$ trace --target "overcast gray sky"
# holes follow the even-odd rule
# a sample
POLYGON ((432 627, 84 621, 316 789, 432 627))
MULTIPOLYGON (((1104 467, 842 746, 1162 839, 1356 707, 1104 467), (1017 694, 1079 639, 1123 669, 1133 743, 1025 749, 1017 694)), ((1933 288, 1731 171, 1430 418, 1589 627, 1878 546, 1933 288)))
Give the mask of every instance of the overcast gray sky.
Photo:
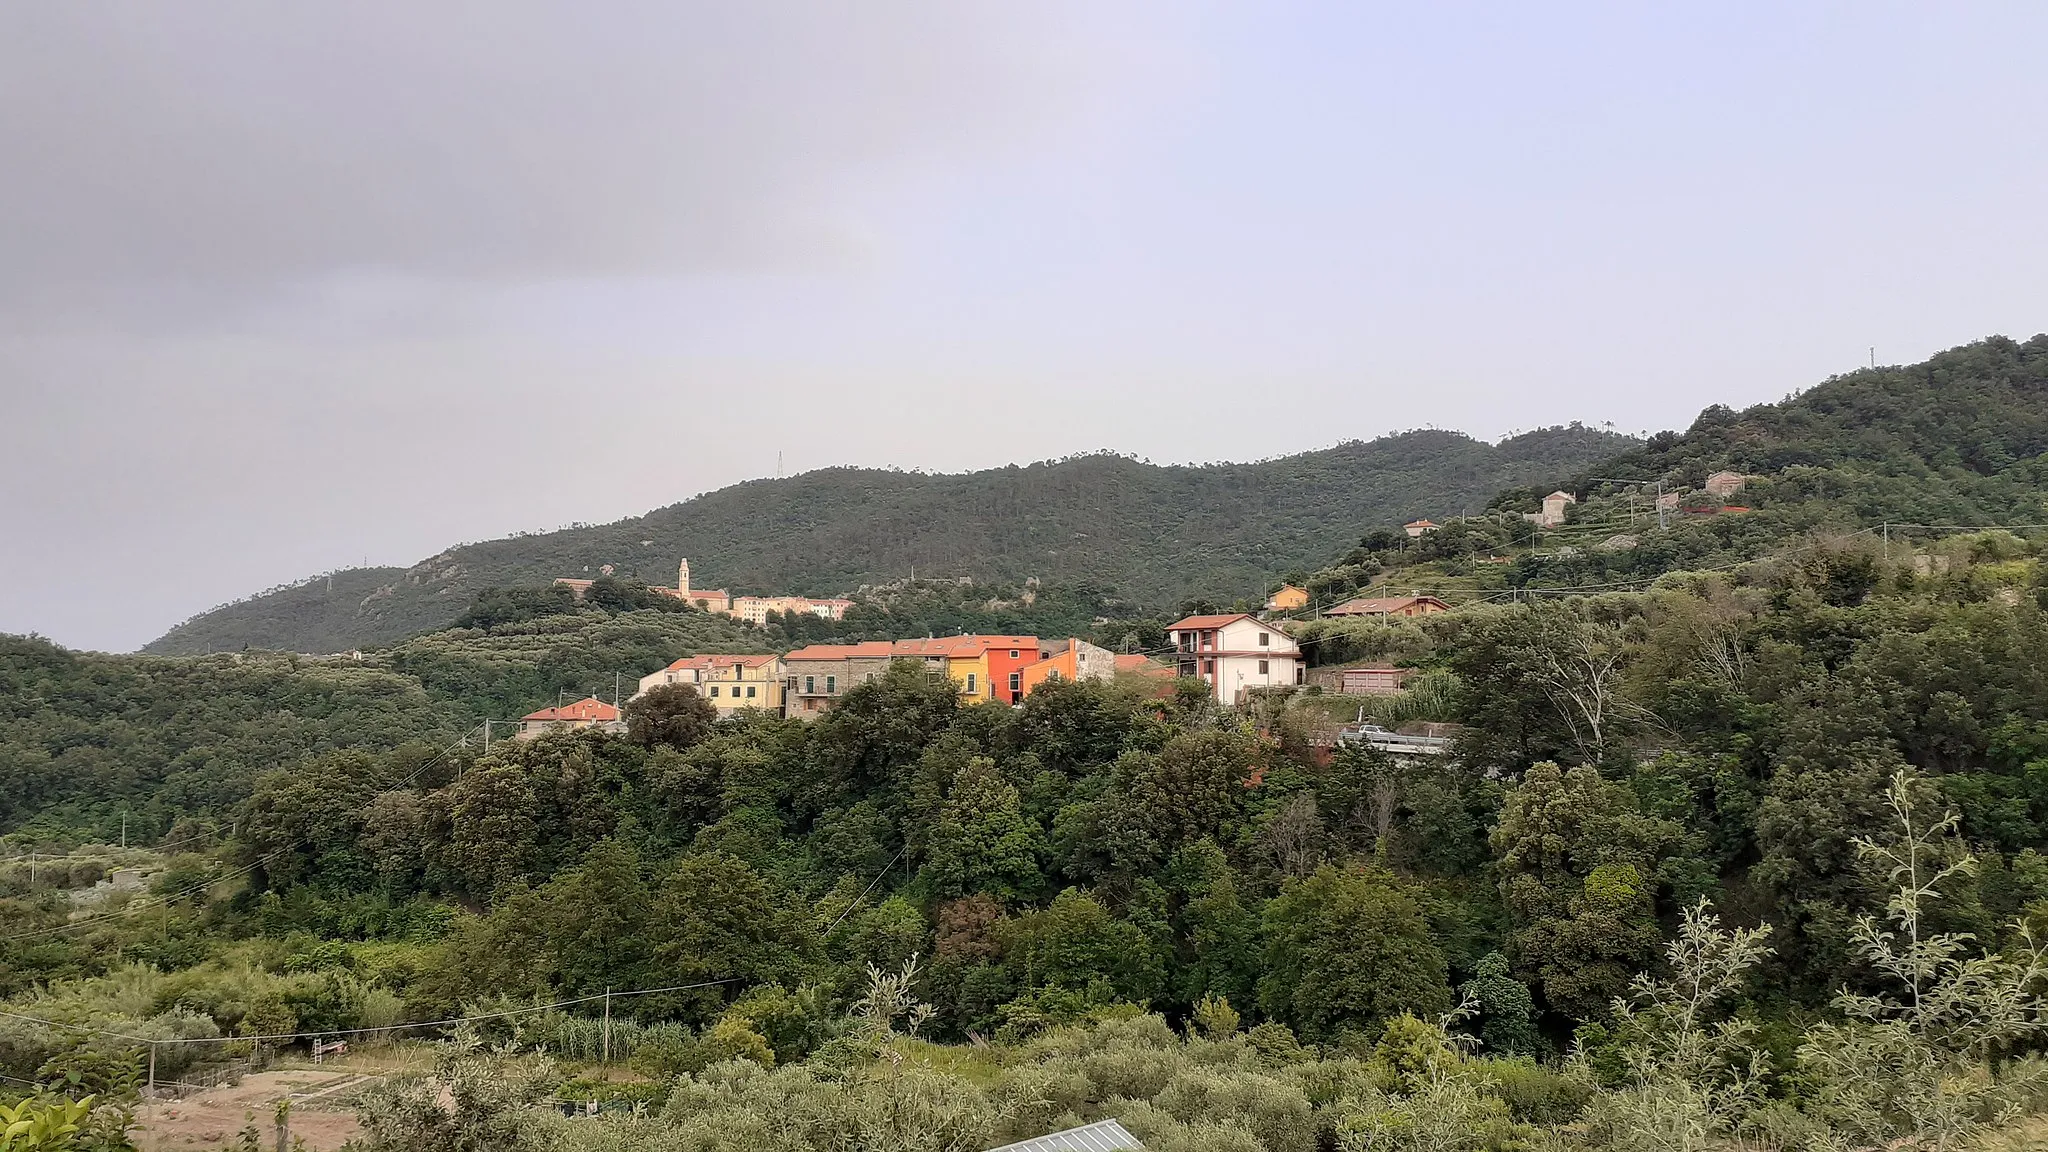
POLYGON ((1428 424, 1490 436, 1575 418, 1635 430, 1685 425, 1704 403, 1771 400, 1865 361, 1905 362, 1996 331, 2023 337, 2048 327, 2047 5, 1936 5, 853 3, 0 3, 0 631, 35 631, 76 647, 131 649, 194 611, 294 578, 358 563, 408 564, 455 541, 633 514, 748 477, 843 463, 959 470, 1109 447, 1162 461, 1258 458, 1428 424))

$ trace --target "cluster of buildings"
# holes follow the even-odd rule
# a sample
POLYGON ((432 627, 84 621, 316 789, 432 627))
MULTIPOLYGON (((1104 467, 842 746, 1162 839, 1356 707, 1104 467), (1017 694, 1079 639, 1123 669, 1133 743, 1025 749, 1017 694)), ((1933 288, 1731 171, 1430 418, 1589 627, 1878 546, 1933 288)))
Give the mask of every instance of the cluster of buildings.
MULTIPOLYGON (((1032 636, 963 635, 943 638, 812 645, 784 654, 705 654, 682 658, 640 679, 636 696, 663 685, 688 684, 723 716, 754 708, 794 718, 815 718, 855 688, 887 671, 897 660, 911 661, 954 682, 964 700, 1017 704, 1050 680, 1107 680, 1120 672, 1171 679, 1173 671, 1143 655, 1118 655, 1081 639, 1044 641, 1032 636)), ((621 709, 594 697, 556 708, 541 709, 520 719, 519 738, 533 738, 555 727, 622 730, 621 709)))
MULTIPOLYGON (((909 661, 951 680, 964 700, 1016 705, 1050 681, 1106 680, 1124 672, 1164 682, 1179 677, 1203 681, 1220 703, 1239 704, 1254 690, 1305 684, 1306 663, 1297 643, 1276 625, 1247 614, 1189 616, 1169 627, 1170 663, 1142 654, 1118 654, 1078 638, 1045 641, 1033 636, 964 635, 939 638, 810 645, 782 655, 720 653, 684 657, 640 679, 636 696, 665 685, 688 684, 723 716, 752 708, 805 720, 825 713, 854 688, 884 673, 898 661, 909 661)), ((555 728, 623 730, 620 708, 593 697, 522 716, 516 735, 527 740, 555 728)))
MULTIPOLYGON (((769 615, 812 615, 831 620, 841 620, 852 605, 850 600, 835 598, 821 599, 786 595, 764 596, 733 596, 725 589, 695 589, 692 585, 689 561, 685 558, 679 562, 677 584, 675 588, 651 586, 650 591, 690 603, 704 611, 731 616, 756 624, 765 623, 769 615)), ((588 579, 563 577, 555 580, 553 585, 569 588, 580 601, 595 581, 588 579)), ((607 576, 611 570, 608 564, 603 570, 607 576)))

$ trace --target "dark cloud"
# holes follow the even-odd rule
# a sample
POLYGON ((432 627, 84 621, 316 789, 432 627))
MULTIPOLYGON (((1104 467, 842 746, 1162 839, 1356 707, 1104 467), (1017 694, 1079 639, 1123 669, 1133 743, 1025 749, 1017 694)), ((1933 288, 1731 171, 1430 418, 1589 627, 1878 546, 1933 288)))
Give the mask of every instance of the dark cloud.
POLYGON ((1028 25, 1000 4, 573 4, 516 2, 300 4, 245 0, 172 4, 18 4, 0 13, 0 152, 9 158, 0 196, 0 297, 45 312, 112 302, 149 317, 203 305, 214 291, 263 289, 340 272, 491 280, 605 276, 814 263, 846 258, 850 244, 832 207, 837 187, 865 166, 910 155, 985 147, 1027 127, 1035 110, 1051 103, 1044 68, 1056 45, 1057 15, 1036 5, 1028 25))

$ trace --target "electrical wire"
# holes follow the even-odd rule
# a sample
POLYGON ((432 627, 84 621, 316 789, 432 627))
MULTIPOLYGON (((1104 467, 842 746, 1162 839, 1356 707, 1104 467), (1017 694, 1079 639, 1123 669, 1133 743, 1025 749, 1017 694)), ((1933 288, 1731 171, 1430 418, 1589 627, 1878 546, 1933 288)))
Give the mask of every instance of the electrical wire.
POLYGON ((727 978, 690 984, 593 994, 513 1009, 432 1020, 373 1027, 237 1036, 149 1038, 95 1027, 49 1020, 1 1010, 0 1016, 63 1030, 90 1033, 150 1046, 181 1044, 229 1043, 247 1041, 285 1041, 395 1032, 409 1029, 441 1027, 536 1013, 597 1001, 702 989, 737 983, 741 978, 727 978))

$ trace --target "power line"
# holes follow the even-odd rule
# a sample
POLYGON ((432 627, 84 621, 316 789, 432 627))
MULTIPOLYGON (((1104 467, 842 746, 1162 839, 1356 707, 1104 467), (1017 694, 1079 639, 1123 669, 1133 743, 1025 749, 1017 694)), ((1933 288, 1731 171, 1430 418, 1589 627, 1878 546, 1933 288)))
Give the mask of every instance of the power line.
POLYGON ((61 1022, 0 1010, 0 1016, 58 1029, 102 1035, 148 1046, 294 1040, 394 1032, 409 1029, 439 1027, 532 1014, 600 1000, 703 989, 741 982, 735 977, 689 984, 595 994, 507 1010, 385 1026, 255 1035, 226 1035, 211 1037, 185 1037, 151 1038, 84 1025, 61 1022))

